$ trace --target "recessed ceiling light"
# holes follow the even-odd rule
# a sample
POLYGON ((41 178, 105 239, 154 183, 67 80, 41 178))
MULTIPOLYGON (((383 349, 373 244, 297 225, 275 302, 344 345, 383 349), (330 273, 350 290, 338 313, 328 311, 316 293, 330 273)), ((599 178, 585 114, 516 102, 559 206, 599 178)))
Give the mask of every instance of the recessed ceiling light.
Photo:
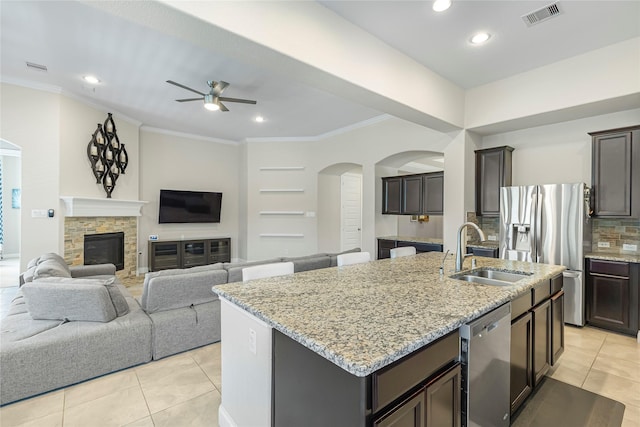
POLYGON ((92 75, 87 75, 82 78, 86 81, 86 82, 92 84, 96 84, 100 83, 100 80, 96 77, 92 75))
POLYGON ((483 32, 480 32, 471 37, 470 41, 471 43, 476 45, 484 43, 490 39, 491 35, 487 33, 483 32))
POLYGON ((255 119, 256 122, 261 123, 265 121, 264 117, 260 116, 256 116, 255 119))
POLYGON ((434 11, 439 12, 441 12, 447 10, 451 5, 451 0, 435 0, 432 7, 434 11))

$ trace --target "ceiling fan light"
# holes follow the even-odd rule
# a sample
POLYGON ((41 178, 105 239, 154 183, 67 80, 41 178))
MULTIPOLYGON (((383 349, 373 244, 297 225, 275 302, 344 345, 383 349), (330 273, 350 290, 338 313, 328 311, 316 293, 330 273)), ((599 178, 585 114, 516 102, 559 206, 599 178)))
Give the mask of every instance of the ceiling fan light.
POLYGON ((204 98, 204 108, 210 111, 216 111, 220 110, 220 107, 217 102, 217 98, 210 94, 206 94, 204 98))

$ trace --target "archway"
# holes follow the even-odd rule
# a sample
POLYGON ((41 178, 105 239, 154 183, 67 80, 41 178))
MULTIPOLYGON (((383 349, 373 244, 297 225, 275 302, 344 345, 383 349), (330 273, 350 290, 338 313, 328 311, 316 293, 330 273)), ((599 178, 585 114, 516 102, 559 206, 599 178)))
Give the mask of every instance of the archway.
POLYGON ((317 193, 318 219, 318 251, 323 252, 336 252, 361 246, 362 235, 361 230, 362 195, 362 165, 351 163, 337 163, 329 166, 318 172, 318 189, 317 193))
POLYGON ((402 215, 381 215, 382 197, 381 178, 391 176, 445 171, 444 156, 441 152, 414 150, 394 154, 378 161, 375 166, 376 170, 376 237, 389 236, 429 237, 442 239, 443 235, 443 215, 432 215, 420 221, 413 217, 402 215))
POLYGON ((2 268, 2 282, 15 287, 18 282, 20 245, 21 239, 21 220, 20 216, 21 208, 21 151, 20 147, 0 138, 0 259, 3 263, 2 268))

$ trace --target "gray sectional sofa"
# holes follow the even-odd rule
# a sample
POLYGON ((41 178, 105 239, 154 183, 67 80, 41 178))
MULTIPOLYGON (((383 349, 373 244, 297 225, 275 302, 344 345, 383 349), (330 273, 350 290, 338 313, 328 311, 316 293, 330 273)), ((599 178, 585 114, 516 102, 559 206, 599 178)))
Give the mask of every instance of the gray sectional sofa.
MULTIPOLYGON (((165 270, 146 274, 141 298, 138 302, 115 277, 115 267, 111 264, 71 267, 57 254, 46 254, 31 261, 20 278, 21 287, 11 305, 8 315, 0 320, 1 331, 0 338, 0 406, 9 403, 109 373, 216 342, 220 340, 220 302, 210 287, 220 284, 242 281, 242 269, 249 266, 284 261, 293 261, 295 272, 337 266, 337 254, 322 253, 308 256, 277 258, 254 262, 220 263, 187 269, 165 270)), ((357 248, 346 252, 361 251, 357 248)))

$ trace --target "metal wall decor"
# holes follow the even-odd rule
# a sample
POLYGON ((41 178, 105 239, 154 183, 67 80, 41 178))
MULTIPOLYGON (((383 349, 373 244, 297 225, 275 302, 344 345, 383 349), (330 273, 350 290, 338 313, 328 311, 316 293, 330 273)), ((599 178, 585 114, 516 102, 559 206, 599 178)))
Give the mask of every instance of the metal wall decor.
POLYGON ((87 153, 91 166, 97 184, 102 184, 108 198, 110 198, 120 174, 124 174, 129 161, 128 155, 124 144, 120 142, 116 132, 116 128, 111 113, 108 113, 108 117, 103 124, 98 124, 87 147, 87 153))

